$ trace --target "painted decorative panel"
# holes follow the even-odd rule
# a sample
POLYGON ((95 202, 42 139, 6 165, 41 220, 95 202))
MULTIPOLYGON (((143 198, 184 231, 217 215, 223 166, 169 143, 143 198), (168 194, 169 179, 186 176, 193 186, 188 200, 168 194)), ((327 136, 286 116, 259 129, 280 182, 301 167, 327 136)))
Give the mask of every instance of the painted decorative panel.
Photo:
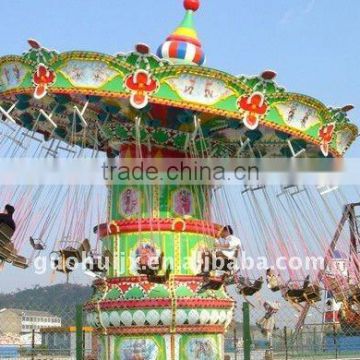
POLYGON ((186 355, 186 359, 207 360, 217 360, 218 358, 217 350, 217 346, 214 340, 210 338, 193 338, 188 341, 185 348, 186 355))
POLYGON ((305 130, 315 125, 321 121, 315 109, 298 102, 290 102, 288 103, 281 103, 276 105, 276 107, 283 119, 286 124, 294 128, 301 130, 305 130))
POLYGON ((184 74, 180 76, 168 79, 167 82, 178 94, 182 99, 198 103, 209 105, 215 104, 221 100, 233 95, 233 91, 228 88, 223 81, 201 76, 196 76, 188 74, 184 74))
POLYGON ((110 80, 118 74, 115 70, 111 69, 105 62, 97 61, 76 60, 68 61, 64 67, 62 67, 61 71, 71 83, 75 86, 88 87, 92 87, 96 88, 100 87, 110 80))
POLYGON ((130 266, 130 270, 133 275, 137 275, 139 270, 141 270, 142 267, 147 266, 153 269, 159 266, 159 259, 161 252, 160 250, 156 248, 155 244, 151 243, 150 244, 150 240, 141 241, 131 253, 130 256, 131 265, 130 266))
POLYGON ((120 359, 125 360, 143 359, 150 360, 157 360, 159 351, 158 347, 154 341, 150 339, 142 339, 132 339, 124 340, 121 344, 119 350, 120 359))
POLYGON ((174 213, 181 216, 190 215, 193 213, 193 195, 191 191, 185 188, 181 188, 173 193, 172 202, 173 200, 173 209, 174 213))
POLYGON ((121 192, 120 197, 120 203, 119 201, 120 206, 119 213, 125 217, 129 217, 138 214, 140 211, 140 191, 130 188, 126 188, 125 190, 121 192))
POLYGON ((14 88, 20 85, 24 79, 26 74, 26 69, 24 65, 18 62, 13 62, 15 63, 7 63, 1 66, 0 74, 1 80, 1 88, 5 89, 9 89, 14 88))
POLYGON ((353 136, 352 132, 348 130, 342 130, 338 132, 336 138, 336 148, 339 153, 344 153, 353 136))

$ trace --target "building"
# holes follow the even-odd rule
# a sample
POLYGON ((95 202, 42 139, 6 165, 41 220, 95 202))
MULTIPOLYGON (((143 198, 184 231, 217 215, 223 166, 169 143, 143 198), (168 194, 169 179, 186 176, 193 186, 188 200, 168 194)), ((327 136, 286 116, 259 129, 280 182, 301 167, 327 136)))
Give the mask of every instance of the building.
MULTIPOLYGON (((71 326, 69 327, 65 327, 45 328, 41 329, 42 341, 42 345, 51 355, 68 356, 72 358, 76 355, 76 326, 71 326)), ((93 354, 96 354, 97 350, 97 345, 96 338, 93 334, 93 329, 90 327, 83 327, 83 353, 86 359, 91 359, 93 354)))
POLYGON ((47 328, 61 327, 61 318, 48 312, 22 309, 5 308, 0 310, 0 334, 7 335, 11 334, 21 336, 22 345, 31 345, 33 340, 33 330, 35 333, 35 344, 40 346, 41 340, 40 329, 47 328))

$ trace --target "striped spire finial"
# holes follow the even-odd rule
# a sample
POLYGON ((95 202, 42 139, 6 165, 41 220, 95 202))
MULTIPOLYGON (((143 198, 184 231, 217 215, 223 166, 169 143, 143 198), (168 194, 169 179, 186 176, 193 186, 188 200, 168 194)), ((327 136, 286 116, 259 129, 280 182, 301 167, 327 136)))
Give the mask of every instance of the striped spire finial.
POLYGON ((175 63, 184 64, 203 65, 205 61, 205 55, 202 49, 201 43, 198 38, 198 36, 193 23, 194 12, 198 10, 200 6, 200 0, 184 0, 184 6, 186 11, 184 19, 180 25, 166 40, 159 48, 157 53, 160 58, 167 59, 175 63))

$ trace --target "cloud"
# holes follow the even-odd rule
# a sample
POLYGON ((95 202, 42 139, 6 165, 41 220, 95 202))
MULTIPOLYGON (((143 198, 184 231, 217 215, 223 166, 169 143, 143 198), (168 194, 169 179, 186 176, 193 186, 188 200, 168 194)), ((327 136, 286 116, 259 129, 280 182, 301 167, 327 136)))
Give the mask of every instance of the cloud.
POLYGON ((280 20, 280 24, 281 24, 285 25, 290 23, 303 17, 312 12, 316 3, 316 0, 309 0, 306 4, 306 5, 301 7, 300 9, 298 8, 293 8, 286 10, 280 20))
POLYGON ((283 15, 281 19, 280 18, 280 23, 283 24, 287 24, 289 23, 294 19, 295 15, 294 11, 292 10, 287 10, 283 15))
POLYGON ((316 0, 310 0, 305 7, 303 12, 304 14, 308 14, 311 13, 315 5, 316 0))

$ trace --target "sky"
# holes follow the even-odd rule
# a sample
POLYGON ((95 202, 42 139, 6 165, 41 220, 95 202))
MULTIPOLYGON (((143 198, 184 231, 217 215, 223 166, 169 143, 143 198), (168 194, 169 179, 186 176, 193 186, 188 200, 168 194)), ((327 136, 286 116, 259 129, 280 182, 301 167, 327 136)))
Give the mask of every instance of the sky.
MULTIPOLYGON (((258 74, 267 69, 275 70, 278 74, 278 83, 290 90, 312 96, 330 106, 356 105, 350 115, 352 121, 360 126, 360 76, 358 67, 360 63, 360 47, 358 39, 360 31, 360 0, 335 1, 337 0, 203 0, 201 9, 196 15, 196 26, 207 57, 207 66, 228 72, 235 75, 242 74, 251 75, 258 74)), ((181 20, 183 16, 182 0, 61 0, 0 0, 1 10, 0 55, 20 54, 28 49, 27 39, 34 38, 45 47, 59 51, 80 50, 91 50, 111 54, 131 51, 136 43, 148 43, 154 52, 181 20)), ((360 140, 350 150, 348 156, 360 156, 360 140)), ((38 282, 23 278, 16 283, 20 287, 38 282)), ((9 273, 19 277, 20 272, 11 269, 9 273)), ((4 288, 0 281, 0 292, 4 288)))

